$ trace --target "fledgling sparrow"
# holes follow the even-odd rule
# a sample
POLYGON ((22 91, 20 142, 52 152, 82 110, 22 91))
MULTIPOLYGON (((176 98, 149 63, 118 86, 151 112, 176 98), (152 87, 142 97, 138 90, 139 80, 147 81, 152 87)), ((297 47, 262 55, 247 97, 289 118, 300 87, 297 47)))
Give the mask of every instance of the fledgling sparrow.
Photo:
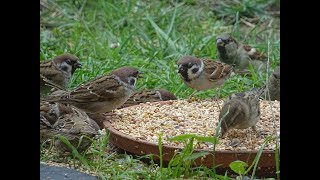
POLYGON ((184 56, 177 62, 178 68, 178 72, 180 76, 186 85, 195 90, 190 96, 189 99, 197 92, 203 90, 220 87, 230 76, 233 70, 233 66, 218 61, 214 61, 210 59, 206 58, 198 58, 191 56, 184 56))
POLYGON ((53 58, 52 60, 40 61, 40 90, 41 94, 45 94, 49 93, 52 88, 53 87, 47 84, 53 84, 61 89, 65 89, 69 83, 71 79, 73 74, 77 68, 81 68, 82 64, 80 63, 79 58, 71 54, 66 53, 53 58))
POLYGON ((280 101, 280 67, 278 66, 273 72, 270 76, 268 82, 268 89, 266 91, 266 99, 269 100, 273 101, 276 100, 280 101))
POLYGON ((141 104, 139 103, 154 102, 171 100, 175 100, 177 99, 175 95, 172 93, 164 89, 160 89, 158 90, 144 90, 137 92, 136 92, 119 108, 123 108, 131 106, 141 104))
POLYGON ((221 110, 219 115, 219 119, 221 122, 221 132, 220 136, 224 138, 229 129, 245 129, 251 127, 257 132, 255 126, 258 121, 259 121, 260 117, 260 97, 265 90, 265 86, 261 88, 255 88, 250 91, 232 94, 224 104, 221 110))
POLYGON ((254 48, 248 45, 245 45, 240 43, 230 35, 225 33, 218 36, 217 36, 216 40, 216 44, 220 61, 231 65, 235 64, 235 73, 240 74, 251 74, 250 72, 249 65, 251 64, 256 72, 263 72, 266 70, 267 64, 267 60, 266 56, 259 52, 254 48))
POLYGON ((102 113, 109 112, 119 107, 125 103, 134 92, 136 82, 141 73, 137 69, 130 67, 122 67, 111 72, 110 74, 99 77, 79 86, 72 90, 68 91, 56 91, 44 98, 45 101, 52 102, 57 102, 61 103, 70 104, 88 113, 102 113))
MULTIPOLYGON (((85 150, 90 146, 92 142, 89 138, 93 138, 97 135, 99 135, 99 131, 100 129, 96 122, 89 118, 89 117, 85 112, 81 110, 71 106, 72 110, 72 113, 67 113, 59 117, 55 124, 53 124, 53 128, 58 131, 59 135, 61 135, 65 137, 74 147, 76 147, 79 152, 81 152, 85 150)), ((64 152, 71 152, 71 149, 63 142, 58 139, 54 140, 54 145, 59 151, 64 152)))
MULTIPOLYGON (((40 142, 42 142, 49 138, 56 138, 57 135, 61 135, 65 137, 73 146, 77 148, 78 151, 82 151, 86 149, 91 143, 90 139, 82 138, 80 136, 84 135, 91 138, 98 134, 100 129, 96 122, 89 118, 89 116, 83 111, 75 107, 70 105, 66 105, 55 103, 51 103, 47 106, 48 104, 44 104, 41 106, 46 106, 51 110, 53 110, 49 112, 59 116, 56 118, 54 123, 49 122, 47 114, 43 110, 40 114, 40 142), (78 146, 81 138, 82 139, 80 144, 79 148, 78 146)), ((55 139, 54 145, 59 151, 66 152, 70 152, 71 150, 66 144, 62 142, 58 139, 55 139)))

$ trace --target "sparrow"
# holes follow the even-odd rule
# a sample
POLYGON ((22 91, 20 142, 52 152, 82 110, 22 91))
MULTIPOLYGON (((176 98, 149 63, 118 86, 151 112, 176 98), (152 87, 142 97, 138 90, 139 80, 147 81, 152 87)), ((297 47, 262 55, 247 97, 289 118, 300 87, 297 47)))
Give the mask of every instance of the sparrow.
POLYGON ((80 63, 79 58, 71 54, 66 53, 53 58, 52 60, 40 61, 40 90, 41 94, 45 94, 49 93, 52 88, 52 84, 53 85, 59 89, 65 89, 69 83, 76 69, 81 68, 82 64, 80 63))
POLYGON ((44 76, 41 73, 40 76, 40 85, 44 87, 40 87, 40 95, 42 92, 42 96, 43 95, 49 94, 47 93, 54 90, 62 90, 66 89, 61 86, 48 79, 44 76), (54 89, 49 89, 52 88, 54 89))
POLYGON ((54 130, 52 124, 48 121, 46 117, 40 113, 40 143, 42 143, 46 140, 53 137, 58 134, 58 132, 54 130))
POLYGON ((164 101, 171 100, 175 100, 177 99, 175 95, 172 93, 164 89, 160 89, 158 90, 145 90, 137 92, 136 92, 119 108, 123 108, 135 105, 137 105, 141 103, 152 102, 164 101))
POLYGON ((81 152, 91 145, 91 141, 85 138, 81 138, 82 135, 86 136, 90 138, 94 137, 94 136, 99 134, 100 129, 96 122, 89 118, 89 116, 83 111, 73 106, 60 104, 56 103, 44 103, 41 107, 45 106, 49 107, 49 112, 53 113, 55 118, 55 122, 53 123, 48 120, 48 114, 46 114, 44 110, 40 112, 40 142, 43 142, 48 139, 54 139, 54 145, 59 151, 66 152, 70 152, 71 150, 66 144, 58 139, 56 139, 58 135, 64 136, 73 146, 77 148, 77 150, 81 152))
POLYGON ((220 112, 219 116, 219 120, 221 123, 221 132, 220 137, 224 138, 229 129, 245 129, 251 127, 256 132, 255 124, 259 121, 260 117, 260 97, 265 91, 265 86, 260 88, 255 88, 250 91, 232 94, 224 104, 220 112))
POLYGON ((249 68, 250 64, 251 64, 256 72, 263 72, 266 70, 267 64, 267 58, 263 53, 259 52, 254 48, 248 45, 245 45, 240 43, 230 35, 225 33, 218 36, 217 36, 216 40, 216 44, 220 61, 231 65, 235 64, 235 73, 240 74, 251 74, 249 68))
POLYGON ((142 73, 136 69, 131 67, 123 67, 117 69, 113 71, 109 74, 96 78, 84 84, 80 85, 74 89, 69 91, 58 90, 54 92, 48 96, 42 99, 49 102, 56 102, 68 104, 72 105, 88 113, 102 113, 109 112, 119 107, 125 103, 130 97, 134 93, 135 87, 136 82, 138 78, 142 73))
POLYGON ((266 91, 266 99, 269 100, 273 101, 276 100, 280 101, 280 66, 276 67, 272 74, 270 76, 268 82, 268 89, 266 91))
POLYGON ((180 76, 186 85, 195 90, 190 96, 189 99, 197 92, 203 90, 220 87, 230 76, 233 70, 233 66, 218 61, 214 61, 210 59, 206 58, 198 58, 191 56, 184 56, 177 62, 178 68, 178 72, 180 76))
POLYGON ((63 114, 68 114, 73 112, 72 106, 65 104, 52 102, 40 101, 40 114, 46 118, 49 122, 50 124, 54 124, 60 116, 65 115, 63 114))
MULTIPOLYGON (((53 124, 53 129, 59 133, 57 134, 64 136, 79 152, 83 152, 85 150, 90 146, 92 142, 89 138, 93 138, 97 135, 99 135, 99 131, 100 129, 96 122, 89 118, 89 117, 85 112, 81 110, 71 106, 72 110, 72 113, 67 113, 59 117, 55 124, 53 124)), ((58 139, 57 138, 54 142, 54 146, 56 147, 58 151, 63 152, 71 152, 72 150, 63 142, 58 139)))

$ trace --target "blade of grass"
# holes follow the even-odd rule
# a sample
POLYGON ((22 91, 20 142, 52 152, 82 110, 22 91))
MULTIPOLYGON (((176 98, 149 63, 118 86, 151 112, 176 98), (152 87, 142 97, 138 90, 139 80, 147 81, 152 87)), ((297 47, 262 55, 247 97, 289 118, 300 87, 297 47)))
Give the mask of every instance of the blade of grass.
POLYGON ((171 39, 157 24, 148 16, 147 15, 147 19, 151 24, 156 31, 157 34, 168 42, 170 48, 174 53, 177 52, 176 49, 175 45, 173 41, 171 39))

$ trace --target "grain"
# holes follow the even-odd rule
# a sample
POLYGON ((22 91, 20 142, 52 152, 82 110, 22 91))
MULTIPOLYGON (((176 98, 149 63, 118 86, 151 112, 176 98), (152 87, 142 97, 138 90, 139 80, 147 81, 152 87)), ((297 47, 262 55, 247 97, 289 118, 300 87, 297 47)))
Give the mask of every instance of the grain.
MULTIPOLYGON (((215 133, 215 129, 218 124, 219 110, 218 103, 222 108, 223 100, 218 100, 206 99, 204 100, 198 100, 190 102, 186 100, 177 100, 165 102, 147 103, 122 109, 114 110, 115 116, 110 122, 115 129, 121 132, 133 137, 138 140, 142 140, 157 144, 159 134, 163 132, 163 144, 172 146, 183 147, 183 144, 178 142, 173 142, 168 139, 177 135, 186 134, 196 134, 200 136, 213 136, 215 133)), ((250 128, 241 130, 239 129, 231 129, 225 138, 219 139, 219 143, 216 147, 216 150, 258 150, 261 146, 267 136, 274 135, 280 135, 280 101, 270 101, 260 100, 261 114, 260 121, 257 123, 256 128, 261 134, 260 136, 250 128), (236 138, 237 143, 234 142, 236 138)), ((194 143, 197 144, 196 148, 203 149, 212 149, 214 144, 206 143, 199 143, 195 141, 194 143)), ((266 145, 265 150, 275 150, 275 142, 272 142, 266 145)))

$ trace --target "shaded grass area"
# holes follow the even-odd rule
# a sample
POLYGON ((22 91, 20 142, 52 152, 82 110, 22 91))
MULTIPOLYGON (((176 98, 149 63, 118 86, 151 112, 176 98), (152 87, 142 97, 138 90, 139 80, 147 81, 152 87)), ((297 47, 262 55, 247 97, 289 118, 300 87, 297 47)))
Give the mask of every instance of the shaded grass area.
MULTIPOLYGON (((274 12, 278 11, 279 1, 273 0, 248 1, 242 0, 215 1, 193 0, 182 1, 120 0, 109 1, 101 0, 75 0, 71 1, 59 0, 43 0, 40 15, 40 60, 49 59, 57 55, 67 52, 74 54, 80 58, 83 68, 76 71, 69 88, 72 88, 82 83, 122 66, 134 66, 144 72, 144 78, 138 80, 137 89, 154 89, 163 88, 172 92, 179 98, 186 98, 194 91, 184 85, 177 73, 176 61, 184 55, 191 55, 199 57, 208 57, 217 60, 217 50, 215 46, 215 37, 222 32, 232 33, 239 41, 251 45, 268 54, 272 65, 266 74, 250 77, 232 76, 221 88, 219 97, 224 98, 232 93, 244 91, 261 86, 266 82, 267 75, 271 73, 273 68, 280 64, 280 52, 279 17, 274 12)), ((99 175, 101 179, 152 179, 157 179, 163 172, 158 170, 158 166, 152 163, 147 165, 129 155, 113 153, 103 153, 109 139, 104 136, 104 140, 94 141, 93 146, 85 155, 88 165, 87 169, 99 175)), ((191 177, 212 177, 212 170, 205 169, 189 169, 191 177)), ((198 92, 197 97, 205 98, 218 96, 217 89, 198 92)), ((60 161, 58 157, 44 150, 40 161, 60 161)), ((74 167, 83 167, 83 163, 72 156, 67 156, 63 161, 70 163, 74 167)), ((165 178, 173 177, 169 175, 165 178)))

